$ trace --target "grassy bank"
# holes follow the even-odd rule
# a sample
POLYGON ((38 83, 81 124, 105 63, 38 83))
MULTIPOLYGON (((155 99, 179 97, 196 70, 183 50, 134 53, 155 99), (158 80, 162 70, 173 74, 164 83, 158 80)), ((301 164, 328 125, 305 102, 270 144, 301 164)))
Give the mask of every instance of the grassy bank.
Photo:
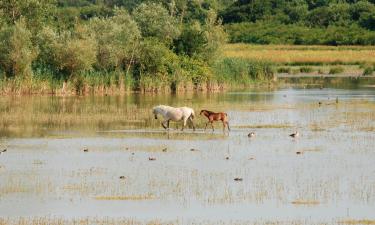
POLYGON ((118 95, 133 92, 150 93, 164 93, 181 92, 206 91, 210 92, 219 91, 232 87, 243 87, 251 85, 270 82, 274 78, 275 70, 273 64, 262 60, 253 60, 230 58, 222 58, 214 63, 210 66, 205 66, 189 64, 189 67, 167 76, 162 74, 144 75, 137 79, 131 74, 128 75, 121 71, 107 72, 88 71, 78 74, 72 79, 65 80, 47 71, 37 71, 29 78, 0 76, 0 95, 28 95, 32 94, 51 95, 118 95))

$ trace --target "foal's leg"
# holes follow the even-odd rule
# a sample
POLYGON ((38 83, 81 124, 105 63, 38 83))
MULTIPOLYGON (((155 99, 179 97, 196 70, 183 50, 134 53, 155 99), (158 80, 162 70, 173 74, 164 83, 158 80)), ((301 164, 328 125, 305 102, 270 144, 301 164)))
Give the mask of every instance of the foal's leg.
POLYGON ((214 123, 213 119, 212 121, 210 121, 212 129, 213 132, 214 130, 213 121, 214 123))
POLYGON ((228 121, 224 122, 227 124, 228 131, 230 131, 230 127, 228 121))
POLYGON ((205 130, 206 132, 206 129, 209 122, 210 124, 210 121, 208 121, 205 126, 204 132, 205 130))

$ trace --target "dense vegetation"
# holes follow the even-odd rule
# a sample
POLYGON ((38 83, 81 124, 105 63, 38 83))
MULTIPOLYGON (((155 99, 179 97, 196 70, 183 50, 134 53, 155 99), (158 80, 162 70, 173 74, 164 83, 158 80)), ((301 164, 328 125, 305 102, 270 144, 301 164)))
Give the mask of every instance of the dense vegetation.
POLYGON ((375 45, 375 0, 239 0, 228 7, 221 11, 220 15, 226 25, 226 29, 229 34, 231 42, 240 42, 262 44, 313 44, 336 45, 375 45))
POLYGON ((225 42, 227 37, 215 10, 219 8, 212 3, 197 1, 157 1, 109 0, 105 1, 83 0, 2 0, 0 6, 0 84, 2 92, 31 92, 42 89, 46 92, 55 92, 60 89, 64 92, 75 91, 79 93, 97 89, 136 90, 149 91, 206 88, 206 84, 216 80, 212 68, 217 59, 219 47, 225 42))
POLYGON ((273 78, 273 71, 270 64, 264 62, 223 58, 219 48, 227 41, 263 44, 277 43, 288 44, 316 44, 339 45, 350 44, 371 45, 375 44, 375 1, 370 0, 203 0, 1 0, 0 5, 0 93, 18 92, 23 93, 41 92, 52 93, 61 92, 78 93, 95 91, 110 92, 131 90, 154 91, 165 90, 172 91, 192 89, 205 89, 216 88, 221 84, 252 82, 259 79, 265 80, 273 78), (241 74, 233 73, 240 70, 241 74))

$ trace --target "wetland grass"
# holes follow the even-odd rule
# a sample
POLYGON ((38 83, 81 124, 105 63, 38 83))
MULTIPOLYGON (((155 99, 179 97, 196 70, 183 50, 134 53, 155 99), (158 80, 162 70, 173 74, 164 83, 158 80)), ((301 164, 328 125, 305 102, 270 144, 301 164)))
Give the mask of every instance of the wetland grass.
POLYGON ((345 65, 358 65, 362 63, 375 63, 375 48, 372 46, 341 46, 337 47, 331 46, 321 46, 273 45, 261 45, 239 44, 226 44, 223 53, 225 57, 234 58, 239 58, 251 60, 267 60, 274 63, 289 65, 336 65, 340 64, 345 65))

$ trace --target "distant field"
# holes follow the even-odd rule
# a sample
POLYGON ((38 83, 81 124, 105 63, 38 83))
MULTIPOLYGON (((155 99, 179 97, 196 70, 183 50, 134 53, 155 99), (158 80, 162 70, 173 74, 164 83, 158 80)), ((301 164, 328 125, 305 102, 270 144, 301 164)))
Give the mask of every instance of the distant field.
POLYGON ((357 64, 371 64, 375 63, 375 46, 341 46, 337 47, 333 46, 311 46, 275 45, 261 45, 239 44, 227 44, 224 48, 224 56, 229 57, 242 58, 247 59, 268 60, 272 62, 283 64, 296 65, 310 64, 311 65, 338 64, 346 64, 350 65, 357 64))

